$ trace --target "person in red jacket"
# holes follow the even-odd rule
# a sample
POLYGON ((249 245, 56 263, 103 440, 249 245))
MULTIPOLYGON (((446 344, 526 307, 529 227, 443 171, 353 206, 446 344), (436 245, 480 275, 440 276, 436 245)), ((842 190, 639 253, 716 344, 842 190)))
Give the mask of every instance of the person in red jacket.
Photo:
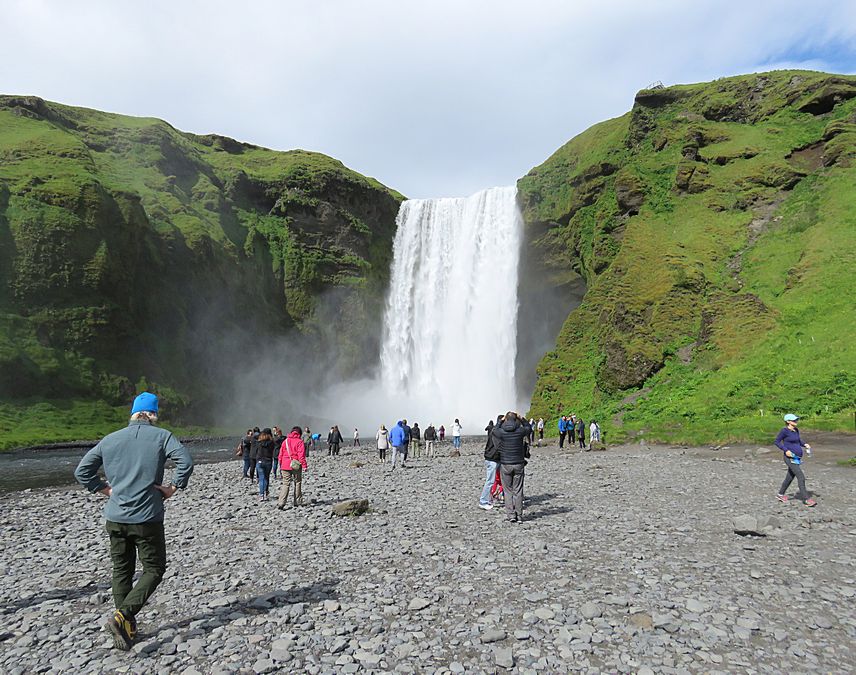
POLYGON ((292 483, 294 483, 293 502, 295 507, 303 505, 302 488, 302 472, 308 468, 306 458, 305 446, 301 436, 301 428, 295 425, 284 440, 279 450, 279 464, 282 475, 282 481, 279 492, 277 509, 281 510, 285 509, 292 483))

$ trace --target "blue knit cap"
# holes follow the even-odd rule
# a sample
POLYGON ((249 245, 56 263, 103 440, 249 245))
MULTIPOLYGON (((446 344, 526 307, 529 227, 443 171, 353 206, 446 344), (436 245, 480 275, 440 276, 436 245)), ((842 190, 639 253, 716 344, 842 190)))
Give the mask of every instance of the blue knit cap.
POLYGON ((143 392, 134 399, 133 405, 131 411, 131 415, 140 412, 151 412, 157 414, 158 412, 158 396, 148 392, 143 392))

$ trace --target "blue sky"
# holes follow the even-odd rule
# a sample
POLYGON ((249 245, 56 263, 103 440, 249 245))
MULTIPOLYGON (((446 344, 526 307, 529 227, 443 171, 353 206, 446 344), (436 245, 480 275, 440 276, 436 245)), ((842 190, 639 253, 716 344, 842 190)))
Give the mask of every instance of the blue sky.
POLYGON ((406 0, 160 1, 148 2, 3 0, 4 39, 0 43, 0 93, 35 94, 51 100, 128 114, 161 117, 184 131, 215 132, 276 149, 304 148, 328 154, 412 197, 462 196, 493 185, 510 184, 587 126, 629 110, 636 90, 658 80, 668 84, 704 81, 723 76, 783 67, 797 67, 856 73, 856 1, 681 0, 521 1, 406 0))

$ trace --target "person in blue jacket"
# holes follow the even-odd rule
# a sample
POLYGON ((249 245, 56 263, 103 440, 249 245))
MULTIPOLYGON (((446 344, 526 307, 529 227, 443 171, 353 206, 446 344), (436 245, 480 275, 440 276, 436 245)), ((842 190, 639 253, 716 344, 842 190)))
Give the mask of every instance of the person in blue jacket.
POLYGON ((392 465, 391 470, 395 470, 397 457, 401 455, 401 465, 403 469, 405 465, 407 433, 404 421, 398 421, 396 425, 390 430, 389 435, 390 444, 392 447, 392 465))
POLYGON ((808 497, 805 484, 805 477, 801 466, 804 456, 811 456, 811 446, 801 440, 798 428, 799 416, 789 413, 784 416, 785 427, 780 431, 775 440, 775 445, 783 451, 787 470, 787 474, 777 495, 777 499, 782 502, 787 502, 789 498, 786 492, 795 477, 798 482, 798 491, 796 498, 804 502, 807 506, 812 507, 816 506, 816 501, 808 497))
POLYGON ((563 449, 565 440, 568 429, 568 422, 565 416, 561 416, 558 422, 559 440, 559 448, 563 449))

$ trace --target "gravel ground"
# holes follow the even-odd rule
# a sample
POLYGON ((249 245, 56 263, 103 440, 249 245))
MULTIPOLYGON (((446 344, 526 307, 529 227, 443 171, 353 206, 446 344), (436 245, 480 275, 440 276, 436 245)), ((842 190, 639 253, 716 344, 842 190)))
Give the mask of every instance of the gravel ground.
POLYGON ((535 448, 527 470, 525 523, 508 525, 500 512, 475 508, 483 474, 479 444, 466 442, 462 457, 414 460, 408 469, 391 472, 366 450, 333 458, 312 456, 304 485, 310 506, 278 512, 274 501, 258 503, 236 462, 198 466, 189 489, 169 502, 166 525, 170 560, 167 577, 139 617, 141 637, 133 652, 116 652, 101 626, 112 610, 107 542, 100 519, 102 500, 79 489, 34 490, 0 497, 0 672, 311 673, 385 672, 482 673, 632 672, 636 673, 751 672, 787 673, 852 672, 856 663, 856 504, 851 469, 809 462, 805 470, 819 507, 777 503, 773 497, 785 470, 778 454, 763 451, 734 456, 697 449, 622 447, 599 453, 560 453, 555 447, 535 448), (733 534, 733 516, 778 516, 781 527, 768 537, 748 538, 733 534), (369 514, 350 518, 330 517, 330 505, 342 499, 366 497, 372 502, 369 514))

